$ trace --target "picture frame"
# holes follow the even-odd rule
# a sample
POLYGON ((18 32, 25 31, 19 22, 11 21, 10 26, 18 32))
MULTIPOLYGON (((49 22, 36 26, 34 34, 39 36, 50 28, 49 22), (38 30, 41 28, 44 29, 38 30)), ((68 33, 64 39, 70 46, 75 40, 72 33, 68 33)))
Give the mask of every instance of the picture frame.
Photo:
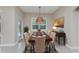
POLYGON ((64 27, 64 17, 59 17, 55 19, 54 22, 54 26, 59 27, 65 28, 64 27))

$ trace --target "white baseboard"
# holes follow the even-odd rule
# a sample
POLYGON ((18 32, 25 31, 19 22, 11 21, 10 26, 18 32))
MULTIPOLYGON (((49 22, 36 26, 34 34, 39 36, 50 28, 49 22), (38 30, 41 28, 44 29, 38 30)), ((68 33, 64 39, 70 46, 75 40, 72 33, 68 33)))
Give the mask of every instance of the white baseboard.
POLYGON ((66 45, 67 47, 71 49, 79 49, 79 47, 73 47, 67 44, 66 45))
POLYGON ((18 41, 14 42, 16 43, 6 44, 0 44, 0 47, 9 47, 16 46, 18 43, 18 41))
POLYGON ((15 46, 17 44, 13 43, 11 44, 0 44, 0 47, 6 47, 15 46))
MULTIPOLYGON (((10 48, 11 49, 10 47, 14 48, 14 50, 10 50, 10 52, 15 52, 16 51, 18 53, 23 53, 25 48, 26 47, 22 48, 24 47, 20 48, 19 49, 20 46, 18 45, 24 42, 21 40, 19 41, 14 42, 16 43, 8 44, 1 44, 0 47, 1 48, 5 48, 3 49, 7 52, 8 51, 4 49, 7 48, 9 49, 10 48), (17 48, 15 47, 18 46, 17 48), (9 48, 8 48, 8 47, 9 47, 9 48)), ((2 52, 2 50, 0 48, 0 52, 2 52)))
POLYGON ((12 46, 10 47, 15 46, 21 42, 23 40, 18 40, 14 43, 8 44, 0 44, 0 47, 9 47, 12 46))

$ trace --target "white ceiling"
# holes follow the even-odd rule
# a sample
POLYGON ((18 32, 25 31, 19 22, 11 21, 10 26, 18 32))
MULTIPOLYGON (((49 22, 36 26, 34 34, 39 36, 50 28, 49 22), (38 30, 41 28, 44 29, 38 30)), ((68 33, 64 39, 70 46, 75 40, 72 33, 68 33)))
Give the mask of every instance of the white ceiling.
MULTIPOLYGON (((40 11, 40 13, 46 13, 51 14, 57 10, 57 9, 61 7, 58 6, 41 6, 40 11)), ((23 12, 28 13, 39 13, 39 6, 23 6, 19 7, 21 8, 23 12)))

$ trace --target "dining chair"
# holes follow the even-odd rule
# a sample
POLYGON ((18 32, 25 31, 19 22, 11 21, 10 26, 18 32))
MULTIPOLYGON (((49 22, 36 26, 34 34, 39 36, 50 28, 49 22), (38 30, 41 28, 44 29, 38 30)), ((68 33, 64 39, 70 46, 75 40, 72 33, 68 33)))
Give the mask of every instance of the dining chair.
POLYGON ((35 52, 38 53, 44 53, 45 51, 45 38, 46 40, 45 36, 37 36, 35 39, 35 52))
POLYGON ((50 48, 52 48, 54 52, 55 48, 55 44, 56 34, 55 32, 50 32, 50 36, 49 34, 50 38, 52 38, 52 41, 50 43, 50 48))
POLYGON ((56 38, 56 33, 54 32, 50 32, 50 36, 49 34, 50 38, 52 38, 52 41, 50 42, 54 43, 56 38))
POLYGON ((30 48, 30 43, 28 41, 30 38, 30 33, 25 32, 24 34, 25 46, 25 50, 29 50, 30 48))

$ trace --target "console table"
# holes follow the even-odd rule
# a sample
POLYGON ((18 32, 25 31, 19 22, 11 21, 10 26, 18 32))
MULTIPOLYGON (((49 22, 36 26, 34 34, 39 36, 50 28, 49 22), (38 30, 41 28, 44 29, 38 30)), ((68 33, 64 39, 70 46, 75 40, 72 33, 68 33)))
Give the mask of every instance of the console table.
POLYGON ((56 37, 58 37, 58 44, 60 45, 61 44, 61 40, 63 41, 63 45, 67 44, 66 43, 66 36, 65 32, 56 32, 56 37), (62 38, 63 39, 61 39, 61 38, 62 38))

